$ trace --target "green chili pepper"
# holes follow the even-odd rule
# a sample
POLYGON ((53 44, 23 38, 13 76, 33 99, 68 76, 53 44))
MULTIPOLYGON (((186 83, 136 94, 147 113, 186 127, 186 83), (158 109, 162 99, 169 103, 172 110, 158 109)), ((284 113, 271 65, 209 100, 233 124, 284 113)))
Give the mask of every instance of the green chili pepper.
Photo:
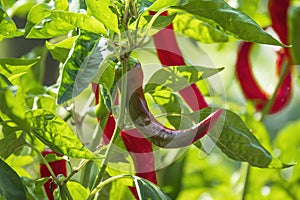
POLYGON ((143 91, 142 85, 143 81, 143 72, 140 63, 137 63, 133 69, 130 72, 128 76, 129 79, 128 86, 129 99, 128 104, 128 110, 132 121, 138 130, 154 144, 160 147, 167 148, 178 148, 190 145, 191 144, 205 135, 209 130, 216 122, 219 118, 222 113, 222 110, 218 110, 213 113, 205 119, 192 127, 188 129, 180 130, 173 130, 166 127, 159 123, 151 113, 147 105, 143 91))

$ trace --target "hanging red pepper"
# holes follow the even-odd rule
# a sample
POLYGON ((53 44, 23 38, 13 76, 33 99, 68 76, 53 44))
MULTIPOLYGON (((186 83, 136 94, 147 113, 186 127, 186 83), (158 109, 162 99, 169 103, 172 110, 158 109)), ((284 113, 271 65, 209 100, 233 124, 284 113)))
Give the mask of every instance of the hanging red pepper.
MULTIPOLYGON (((171 23, 165 28, 161 30, 153 36, 153 38, 157 53, 159 59, 163 67, 172 66, 182 66, 186 65, 180 49, 177 43, 174 31, 173 30, 173 24, 171 23)), ((197 84, 192 84, 191 86, 187 87, 179 92, 180 94, 185 100, 192 110, 196 111, 206 107, 208 107, 208 105, 204 98, 202 94, 196 85, 197 84)), ((166 11, 161 14, 163 16, 167 16, 168 14, 166 11)), ((154 15, 156 12, 149 11, 151 15, 154 15)))
MULTIPOLYGON (((67 174, 66 165, 66 161, 64 160, 56 160, 58 161, 49 162, 49 164, 52 170, 56 176, 60 174, 64 175, 66 178, 67 174)), ((57 187, 57 185, 50 179, 44 184, 44 188, 49 199, 50 200, 54 200, 53 193, 53 192, 57 187)), ((51 177, 51 175, 48 169, 45 164, 41 164, 40 167, 40 171, 41 177, 51 177)), ((58 156, 61 156, 58 154, 50 149, 45 149, 42 153, 43 156, 45 156, 49 154, 54 154, 58 156)))
MULTIPOLYGON (((266 104, 269 99, 269 95, 259 87, 251 71, 250 54, 251 48, 253 44, 248 42, 242 42, 239 49, 237 58, 236 67, 236 71, 238 79, 240 83, 245 96, 249 100, 253 101, 258 111, 262 110, 266 104)), ((275 98, 273 104, 270 109, 269 114, 273 114, 278 112, 285 108, 289 102, 292 94, 292 82, 291 67, 293 64, 288 48, 283 48, 277 52, 276 73, 278 78, 286 66, 288 67, 287 71, 282 78, 283 78, 282 82, 277 93, 275 94, 275 98)), ((268 6, 269 11, 273 30, 278 34, 279 38, 284 44, 288 44, 288 36, 287 15, 290 4, 290 0, 270 0, 268 6)))
POLYGON ((204 136, 209 130, 216 122, 219 118, 222 113, 222 110, 218 110, 199 123, 188 129, 180 130, 173 130, 166 127, 159 123, 151 113, 148 108, 143 91, 143 72, 140 63, 137 63, 135 67, 132 69, 128 75, 128 80, 130 80, 127 85, 128 86, 127 90, 130 95, 129 97, 128 108, 129 114, 133 123, 138 130, 150 141, 154 144, 160 147, 167 148, 177 148, 184 147, 190 145, 197 140, 204 136))
MULTIPOLYGON (((255 79, 251 70, 250 57, 251 48, 254 43, 246 42, 242 42, 239 49, 237 58, 236 67, 236 73, 240 84, 244 94, 247 99, 253 102, 257 110, 259 111, 263 109, 270 97, 267 93, 260 88, 255 79)), ((285 108, 289 101, 291 97, 291 91, 292 87, 291 74, 289 69, 277 93, 273 104, 269 112, 271 115, 278 112, 285 108)), ((278 58, 276 63, 277 69, 277 76, 279 76, 280 72, 283 68, 284 62, 287 58, 285 54, 278 54, 278 58)))
MULTIPOLYGON (((126 147, 126 148, 130 154, 134 162, 135 167, 136 175, 140 177, 148 180, 155 184, 157 184, 157 180, 155 171, 154 160, 152 145, 149 141, 142 136, 137 129, 133 129, 129 130, 123 130, 120 134, 126 147)), ((130 187, 130 188, 136 199, 138 199, 138 195, 135 187, 130 187)))

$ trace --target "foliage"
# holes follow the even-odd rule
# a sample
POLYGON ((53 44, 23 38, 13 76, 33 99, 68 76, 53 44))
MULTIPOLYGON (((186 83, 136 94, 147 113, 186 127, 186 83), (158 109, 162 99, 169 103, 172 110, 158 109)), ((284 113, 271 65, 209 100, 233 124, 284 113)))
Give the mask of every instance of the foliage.
POLYGON ((0 199, 211 199, 300 199, 299 184, 299 127, 297 100, 299 88, 294 84, 299 63, 299 45, 300 12, 299 1, 258 0, 254 1, 246 0, 231 1, 215 0, 115 0, 72 0, 26 1, 0 0, 0 125, 0 199), (35 48, 22 56, 2 56, 9 47, 14 48, 10 42, 20 38, 24 41, 40 40, 44 42, 42 49, 59 62, 59 70, 56 82, 46 86, 36 74, 41 74, 46 78, 46 53, 41 53, 35 48), (265 82, 274 71, 276 82, 268 85, 275 89, 266 92, 257 81, 265 82), (56 174, 55 163, 68 164, 68 174, 56 174), (163 148, 179 138, 183 139, 186 147, 175 144, 172 149, 163 148), (273 57, 261 59, 256 54, 269 55, 271 47, 277 50, 273 57), (41 171, 47 169, 47 177, 41 177, 38 167, 42 165, 41 171), (47 147, 54 153, 46 156, 42 153, 47 147), (24 19, 25 27, 20 27, 16 19, 24 19), (55 190, 42 187, 54 184, 58 186, 55 190), (264 68, 265 63, 271 65, 275 63, 276 68, 264 68), (212 67, 210 56, 219 67, 212 67), (265 70, 263 77, 254 71, 265 70), (225 84, 220 87, 217 83, 222 79, 225 84), (204 54, 204 47, 209 54, 204 54), (201 135, 194 135, 199 131, 201 135))

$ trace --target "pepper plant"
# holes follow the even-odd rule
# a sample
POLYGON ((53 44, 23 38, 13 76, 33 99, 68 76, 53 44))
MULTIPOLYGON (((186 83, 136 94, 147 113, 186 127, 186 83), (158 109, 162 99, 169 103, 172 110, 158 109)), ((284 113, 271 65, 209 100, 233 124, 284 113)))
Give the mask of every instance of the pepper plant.
POLYGON ((299 42, 300 12, 299 1, 260 0, 256 1, 241 0, 237 1, 209 0, 71 0, 20 1, 0 0, 0 40, 7 41, 20 37, 25 40, 42 39, 46 42, 43 47, 36 48, 19 58, 0 57, 0 199, 183 199, 192 198, 231 199, 272 198, 277 195, 287 199, 297 199, 300 195, 297 189, 299 176, 297 172, 297 153, 299 122, 284 128, 277 137, 268 133, 266 120, 284 111, 292 99, 297 66, 299 62, 299 42), (276 73, 277 81, 272 92, 267 93, 258 85, 251 68, 251 51, 254 46, 266 46, 277 48, 276 73), (201 44, 220 46, 212 54, 227 54, 221 45, 234 45, 230 50, 237 54, 231 66, 214 67, 194 64, 189 55, 194 48, 201 50, 201 44), (214 87, 212 79, 228 69, 234 69, 239 88, 238 93, 246 99, 242 104, 229 92, 226 100, 214 87), (59 62, 59 70, 56 82, 50 85, 43 84, 46 52, 50 52, 52 58, 59 62), (14 21, 16 17, 24 17, 26 24, 19 28, 14 21), (216 156, 223 161, 212 161, 216 156), (255 176, 262 176, 261 180, 255 180, 255 176), (198 153, 206 156, 200 160, 198 153), (232 184, 232 191, 227 187, 232 184), (295 132, 292 139, 291 130, 295 132))

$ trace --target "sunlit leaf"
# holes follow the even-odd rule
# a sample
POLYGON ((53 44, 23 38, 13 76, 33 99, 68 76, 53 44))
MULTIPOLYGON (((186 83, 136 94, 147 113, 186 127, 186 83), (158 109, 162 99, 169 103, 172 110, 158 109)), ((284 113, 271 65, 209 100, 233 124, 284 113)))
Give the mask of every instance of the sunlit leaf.
POLYGON ((54 44, 50 42, 46 41, 46 46, 50 52, 53 58, 63 63, 65 62, 68 57, 69 53, 73 46, 75 41, 76 41, 77 37, 78 36, 73 36, 75 37, 71 37, 59 42, 54 44))
POLYGON ((61 119, 51 112, 41 109, 36 110, 30 110, 26 112, 27 119, 31 121, 31 133, 35 136, 51 149, 60 154, 75 158, 84 158, 91 159, 95 156, 87 149, 83 145, 74 133, 72 129, 68 126, 66 122, 61 119))
POLYGON ((83 187, 80 183, 73 181, 68 181, 67 184, 68 189, 70 193, 73 198, 73 199, 80 200, 86 200, 88 198, 89 192, 86 188, 83 187))
POLYGON ((0 73, 7 77, 10 80, 12 80, 27 72, 27 70, 35 64, 40 60, 39 56, 38 58, 32 59, 14 58, 0 58, 0 73))
POLYGON ((151 93, 155 91, 157 87, 160 88, 167 88, 171 90, 172 91, 179 91, 185 88, 193 83, 195 83, 200 80, 205 79, 221 71, 224 68, 208 68, 197 66, 175 66, 171 67, 163 68, 155 72, 149 80, 145 87, 144 91, 146 92, 150 92, 151 93))
POLYGON ((11 38, 18 37, 24 34, 23 33, 23 32, 17 29, 17 28, 13 20, 9 17, 5 11, 1 6, 1 3, 0 6, 0 41, 4 38, 11 38))
POLYGON ((258 24, 245 14, 229 6, 225 1, 221 0, 189 0, 188 3, 181 6, 173 7, 174 8, 187 12, 208 23, 218 29, 222 31, 239 39, 252 42, 267 44, 278 45, 282 46, 282 44, 261 28, 258 24))
MULTIPOLYGON (((91 33, 81 32, 79 36, 75 42, 75 44, 70 53, 68 58, 64 64, 60 86, 58 94, 58 97, 57 102, 60 104, 64 102, 69 100, 77 95, 74 94, 74 85, 78 74, 81 69, 85 65, 88 60, 89 57, 93 51, 96 47, 100 38, 98 35, 91 33)), ((93 77, 87 77, 91 80, 92 80, 93 77)))
POLYGON ((26 200, 26 194, 24 188, 24 186, 21 181, 19 177, 15 171, 7 164, 1 159, 0 160, 0 195, 5 198, 7 199, 11 199, 26 200))
POLYGON ((221 42, 227 42, 230 40, 229 39, 228 35, 206 22, 201 20, 194 16, 190 14, 186 13, 178 13, 176 17, 173 22, 174 31, 182 34, 200 42, 206 43, 221 42))
POLYGON ((120 31, 118 25, 118 17, 111 9, 111 8, 113 5, 111 0, 100 0, 102 1, 94 0, 87 0, 86 3, 93 16, 98 20, 103 23, 105 27, 116 33, 119 33, 120 31))
POLYGON ((49 38, 58 36, 66 34, 70 31, 77 27, 83 30, 99 34, 106 34, 103 24, 98 21, 94 18, 85 14, 80 13, 76 13, 64 11, 44 10, 46 17, 42 19, 39 23, 35 24, 26 35, 27 38, 49 38))

